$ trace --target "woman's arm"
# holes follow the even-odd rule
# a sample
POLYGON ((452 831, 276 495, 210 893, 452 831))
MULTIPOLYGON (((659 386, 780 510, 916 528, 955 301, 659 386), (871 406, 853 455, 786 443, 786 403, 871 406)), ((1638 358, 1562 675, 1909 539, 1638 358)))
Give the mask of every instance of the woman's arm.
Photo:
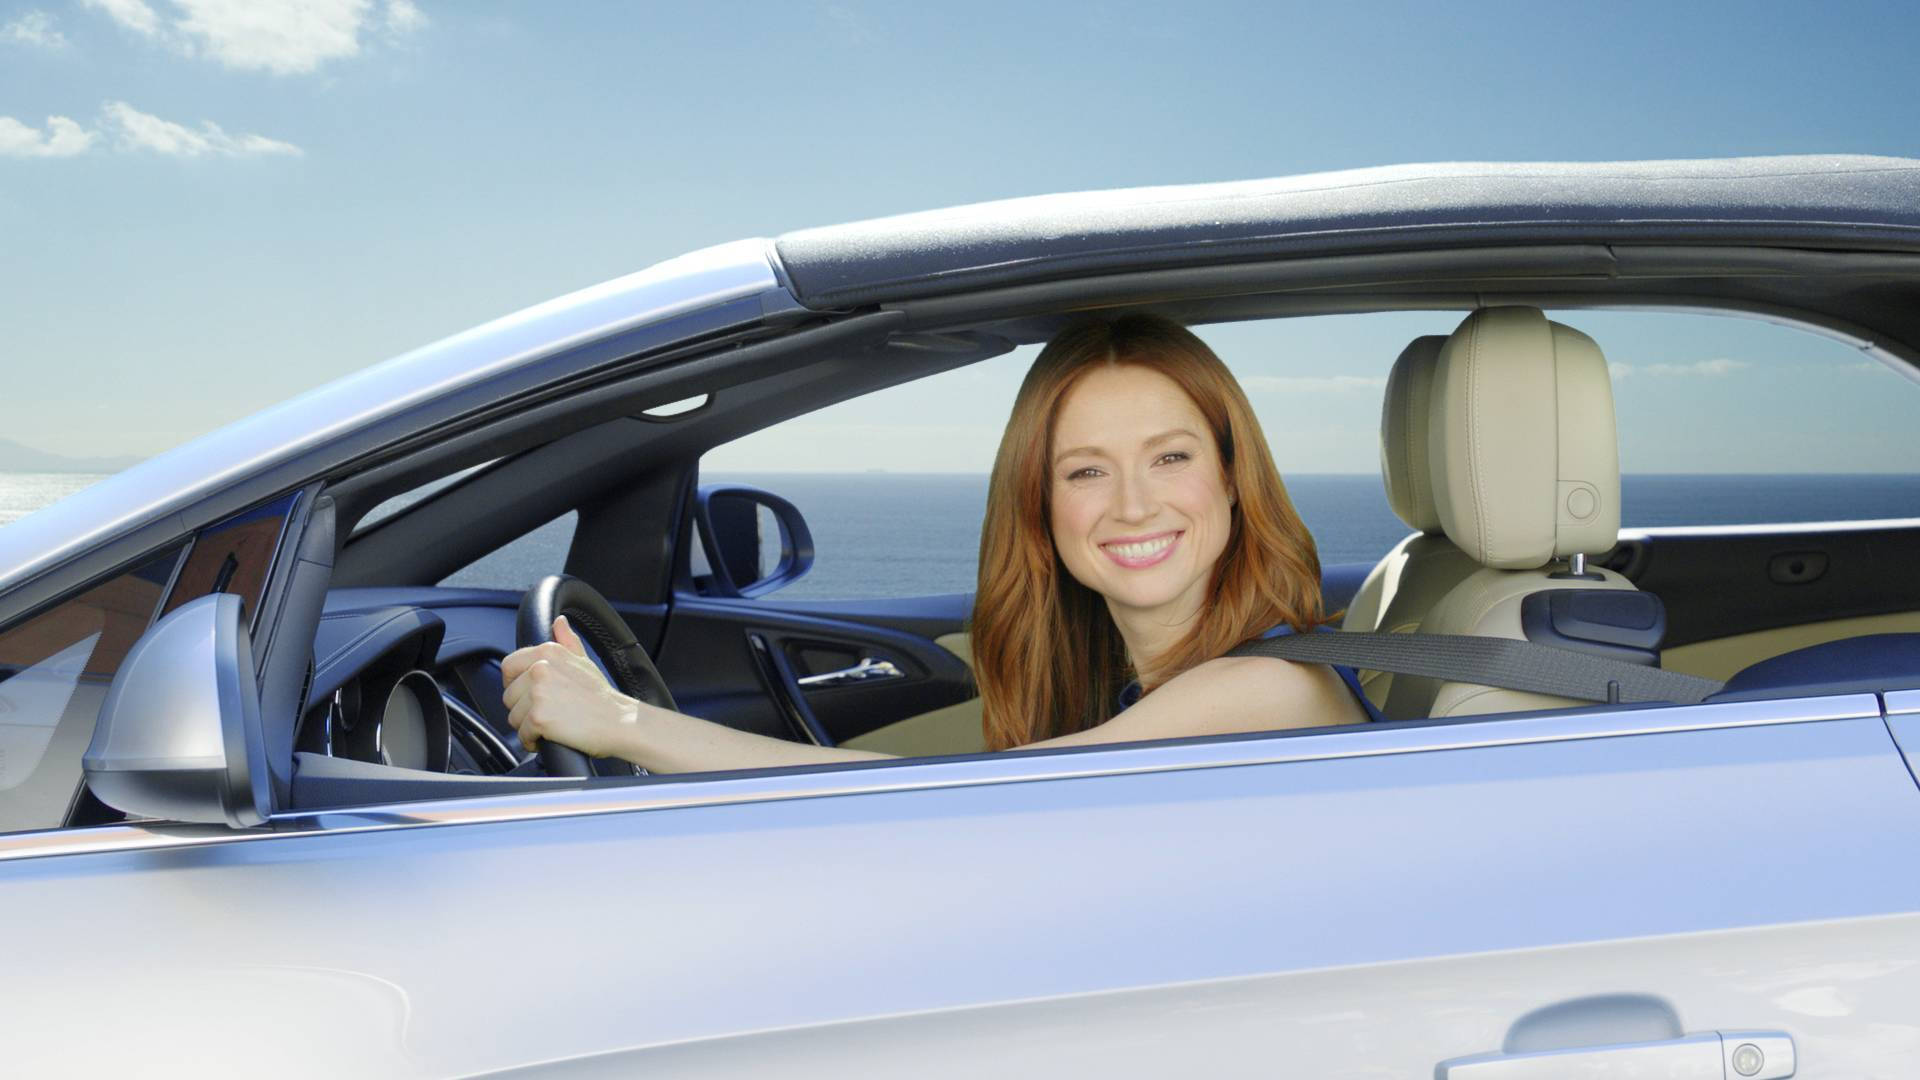
MULTIPOLYGON (((887 759, 895 755, 811 745, 756 735, 639 702, 610 686, 564 618, 555 619, 553 642, 517 650, 501 662, 509 719, 529 750, 546 737, 593 756, 618 756, 660 773, 725 770, 887 759)), ((1021 749, 1076 746, 1357 723, 1368 718, 1337 673, 1325 665, 1295 663, 1268 657, 1232 657, 1213 660, 1187 671, 1109 721, 1085 731, 1028 744, 1021 749)))
POLYGON ((502 660, 503 700, 509 710, 509 719, 529 751, 545 737, 593 756, 617 756, 659 773, 725 770, 882 759, 892 756, 873 752, 816 746, 752 734, 640 702, 611 686, 587 655, 580 640, 563 617, 555 620, 553 642, 517 650, 502 660))
POLYGON ((1369 719, 1337 672, 1327 665, 1298 663, 1269 657, 1222 657, 1197 666, 1171 680, 1109 721, 1084 731, 1028 744, 1026 748, 1061 747, 1314 727, 1363 722, 1369 719))

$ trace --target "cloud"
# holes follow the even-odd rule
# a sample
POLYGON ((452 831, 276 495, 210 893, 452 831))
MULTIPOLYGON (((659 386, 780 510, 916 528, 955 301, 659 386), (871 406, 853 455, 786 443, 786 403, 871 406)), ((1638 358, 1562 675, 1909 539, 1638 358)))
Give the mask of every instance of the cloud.
POLYGON ((1251 390, 1266 390, 1299 393, 1368 391, 1383 390, 1387 380, 1383 377, 1343 375, 1328 376, 1252 376, 1239 379, 1242 386, 1251 390))
POLYGON ((145 37, 157 36, 161 28, 159 16, 144 0, 83 0, 85 6, 104 12, 117 23, 145 37))
POLYGON ((68 45, 67 38, 55 27, 53 17, 44 11, 33 10, 26 12, 0 28, 0 41, 37 47, 52 50, 64 49, 68 45))
POLYGON ((114 131, 117 144, 124 150, 148 151, 170 156, 192 157, 209 156, 235 157, 269 155, 302 155, 305 151, 293 144, 255 134, 230 135, 212 121, 203 121, 198 130, 142 112, 122 101, 109 101, 103 108, 103 123, 114 131))
POLYGON ((1657 377, 1721 377, 1752 366, 1749 361, 1727 358, 1717 358, 1684 364, 1664 363, 1642 365, 1608 362, 1609 375, 1616 381, 1641 373, 1657 377))
POLYGON ((389 33, 397 36, 412 33, 425 27, 429 20, 413 0, 390 0, 386 6, 384 19, 385 27, 389 33))
POLYGON ((236 157, 274 155, 302 156, 304 151, 296 145, 257 134, 231 135, 212 121, 205 121, 196 129, 143 112, 122 101, 108 101, 102 108, 98 131, 90 131, 67 116, 50 116, 43 131, 8 116, 0 116, 0 157, 73 157, 90 151, 104 134, 112 134, 117 149, 184 157, 236 157))
POLYGON ((75 156, 87 151, 97 137, 67 116, 49 116, 44 132, 8 116, 0 116, 0 156, 54 158, 75 156))
POLYGON ((278 74, 308 74, 327 61, 352 57, 359 52, 358 34, 370 8, 368 0, 173 0, 185 13, 175 24, 200 50, 226 66, 239 70, 262 70, 278 74))
POLYGON ((427 25, 427 17, 413 0, 352 0, 169 0, 174 14, 165 17, 145 0, 83 0, 88 6, 101 10, 123 26, 143 36, 162 41, 185 55, 206 57, 235 70, 268 72, 283 75, 311 73, 328 62, 350 58, 360 54, 362 33, 378 27, 393 37, 413 32, 427 25))

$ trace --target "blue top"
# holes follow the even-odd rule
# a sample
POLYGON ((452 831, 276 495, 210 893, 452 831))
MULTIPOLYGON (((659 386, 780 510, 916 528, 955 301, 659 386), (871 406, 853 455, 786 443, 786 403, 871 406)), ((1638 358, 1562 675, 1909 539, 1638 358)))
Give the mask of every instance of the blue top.
MULTIPOLYGON (((1366 712, 1370 721, 1379 722, 1387 720, 1383 713, 1368 699, 1353 668, 1342 665, 1330 665, 1354 695, 1356 700, 1366 712)), ((1137 680, 1128 683, 1121 691, 1118 700, 1119 710, 1123 711, 1139 700, 1143 692, 1137 680)), ((1279 624, 1258 635, 1263 640, 1289 635, 1295 632, 1288 624, 1279 624)), ((1332 632, 1331 626, 1323 626, 1318 629, 1324 632, 1332 632)))

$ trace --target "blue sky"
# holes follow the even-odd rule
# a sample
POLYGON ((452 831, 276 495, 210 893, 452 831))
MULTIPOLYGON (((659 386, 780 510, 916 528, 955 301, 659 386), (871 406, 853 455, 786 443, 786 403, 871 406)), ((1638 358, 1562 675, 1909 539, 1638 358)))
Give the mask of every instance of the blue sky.
MULTIPOLYGON (((493 316, 718 241, 864 217, 1046 191, 1254 177, 1415 161, 1613 159, 1819 152, 1920 155, 1920 102, 1909 82, 1920 9, 1908 4, 866 4, 458 4, 436 0, 30 0, 0 7, 0 435, 64 454, 150 454, 288 395, 493 316)), ((1630 374, 1617 381, 1629 469, 1915 468, 1910 416, 1920 392, 1832 343, 1759 324, 1607 314, 1580 322, 1630 374), (1831 416, 1788 438, 1733 443, 1762 417, 1804 418, 1813 391, 1831 416), (1734 403, 1718 420, 1688 403, 1734 403)), ((1209 335, 1243 375, 1281 380, 1255 391, 1284 462, 1309 471, 1371 469, 1374 381, 1408 336, 1447 329, 1446 316, 1402 316, 1221 329, 1209 335)), ((961 374, 970 420, 923 467, 978 468, 1019 376, 1019 357, 961 374)), ((852 467, 864 455, 852 433, 881 428, 924 387, 892 401, 850 405, 827 418, 848 448, 814 467, 852 467)), ((823 444, 818 430, 731 450, 781 456, 823 444)))

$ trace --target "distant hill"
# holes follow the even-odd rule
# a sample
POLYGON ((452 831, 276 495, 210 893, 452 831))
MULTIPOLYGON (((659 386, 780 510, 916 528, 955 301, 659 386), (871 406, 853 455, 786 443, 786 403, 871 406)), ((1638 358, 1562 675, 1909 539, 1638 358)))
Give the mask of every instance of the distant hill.
POLYGON ((79 473, 115 473, 138 463, 142 458, 126 457, 77 458, 41 451, 0 436, 0 472, 79 473))

